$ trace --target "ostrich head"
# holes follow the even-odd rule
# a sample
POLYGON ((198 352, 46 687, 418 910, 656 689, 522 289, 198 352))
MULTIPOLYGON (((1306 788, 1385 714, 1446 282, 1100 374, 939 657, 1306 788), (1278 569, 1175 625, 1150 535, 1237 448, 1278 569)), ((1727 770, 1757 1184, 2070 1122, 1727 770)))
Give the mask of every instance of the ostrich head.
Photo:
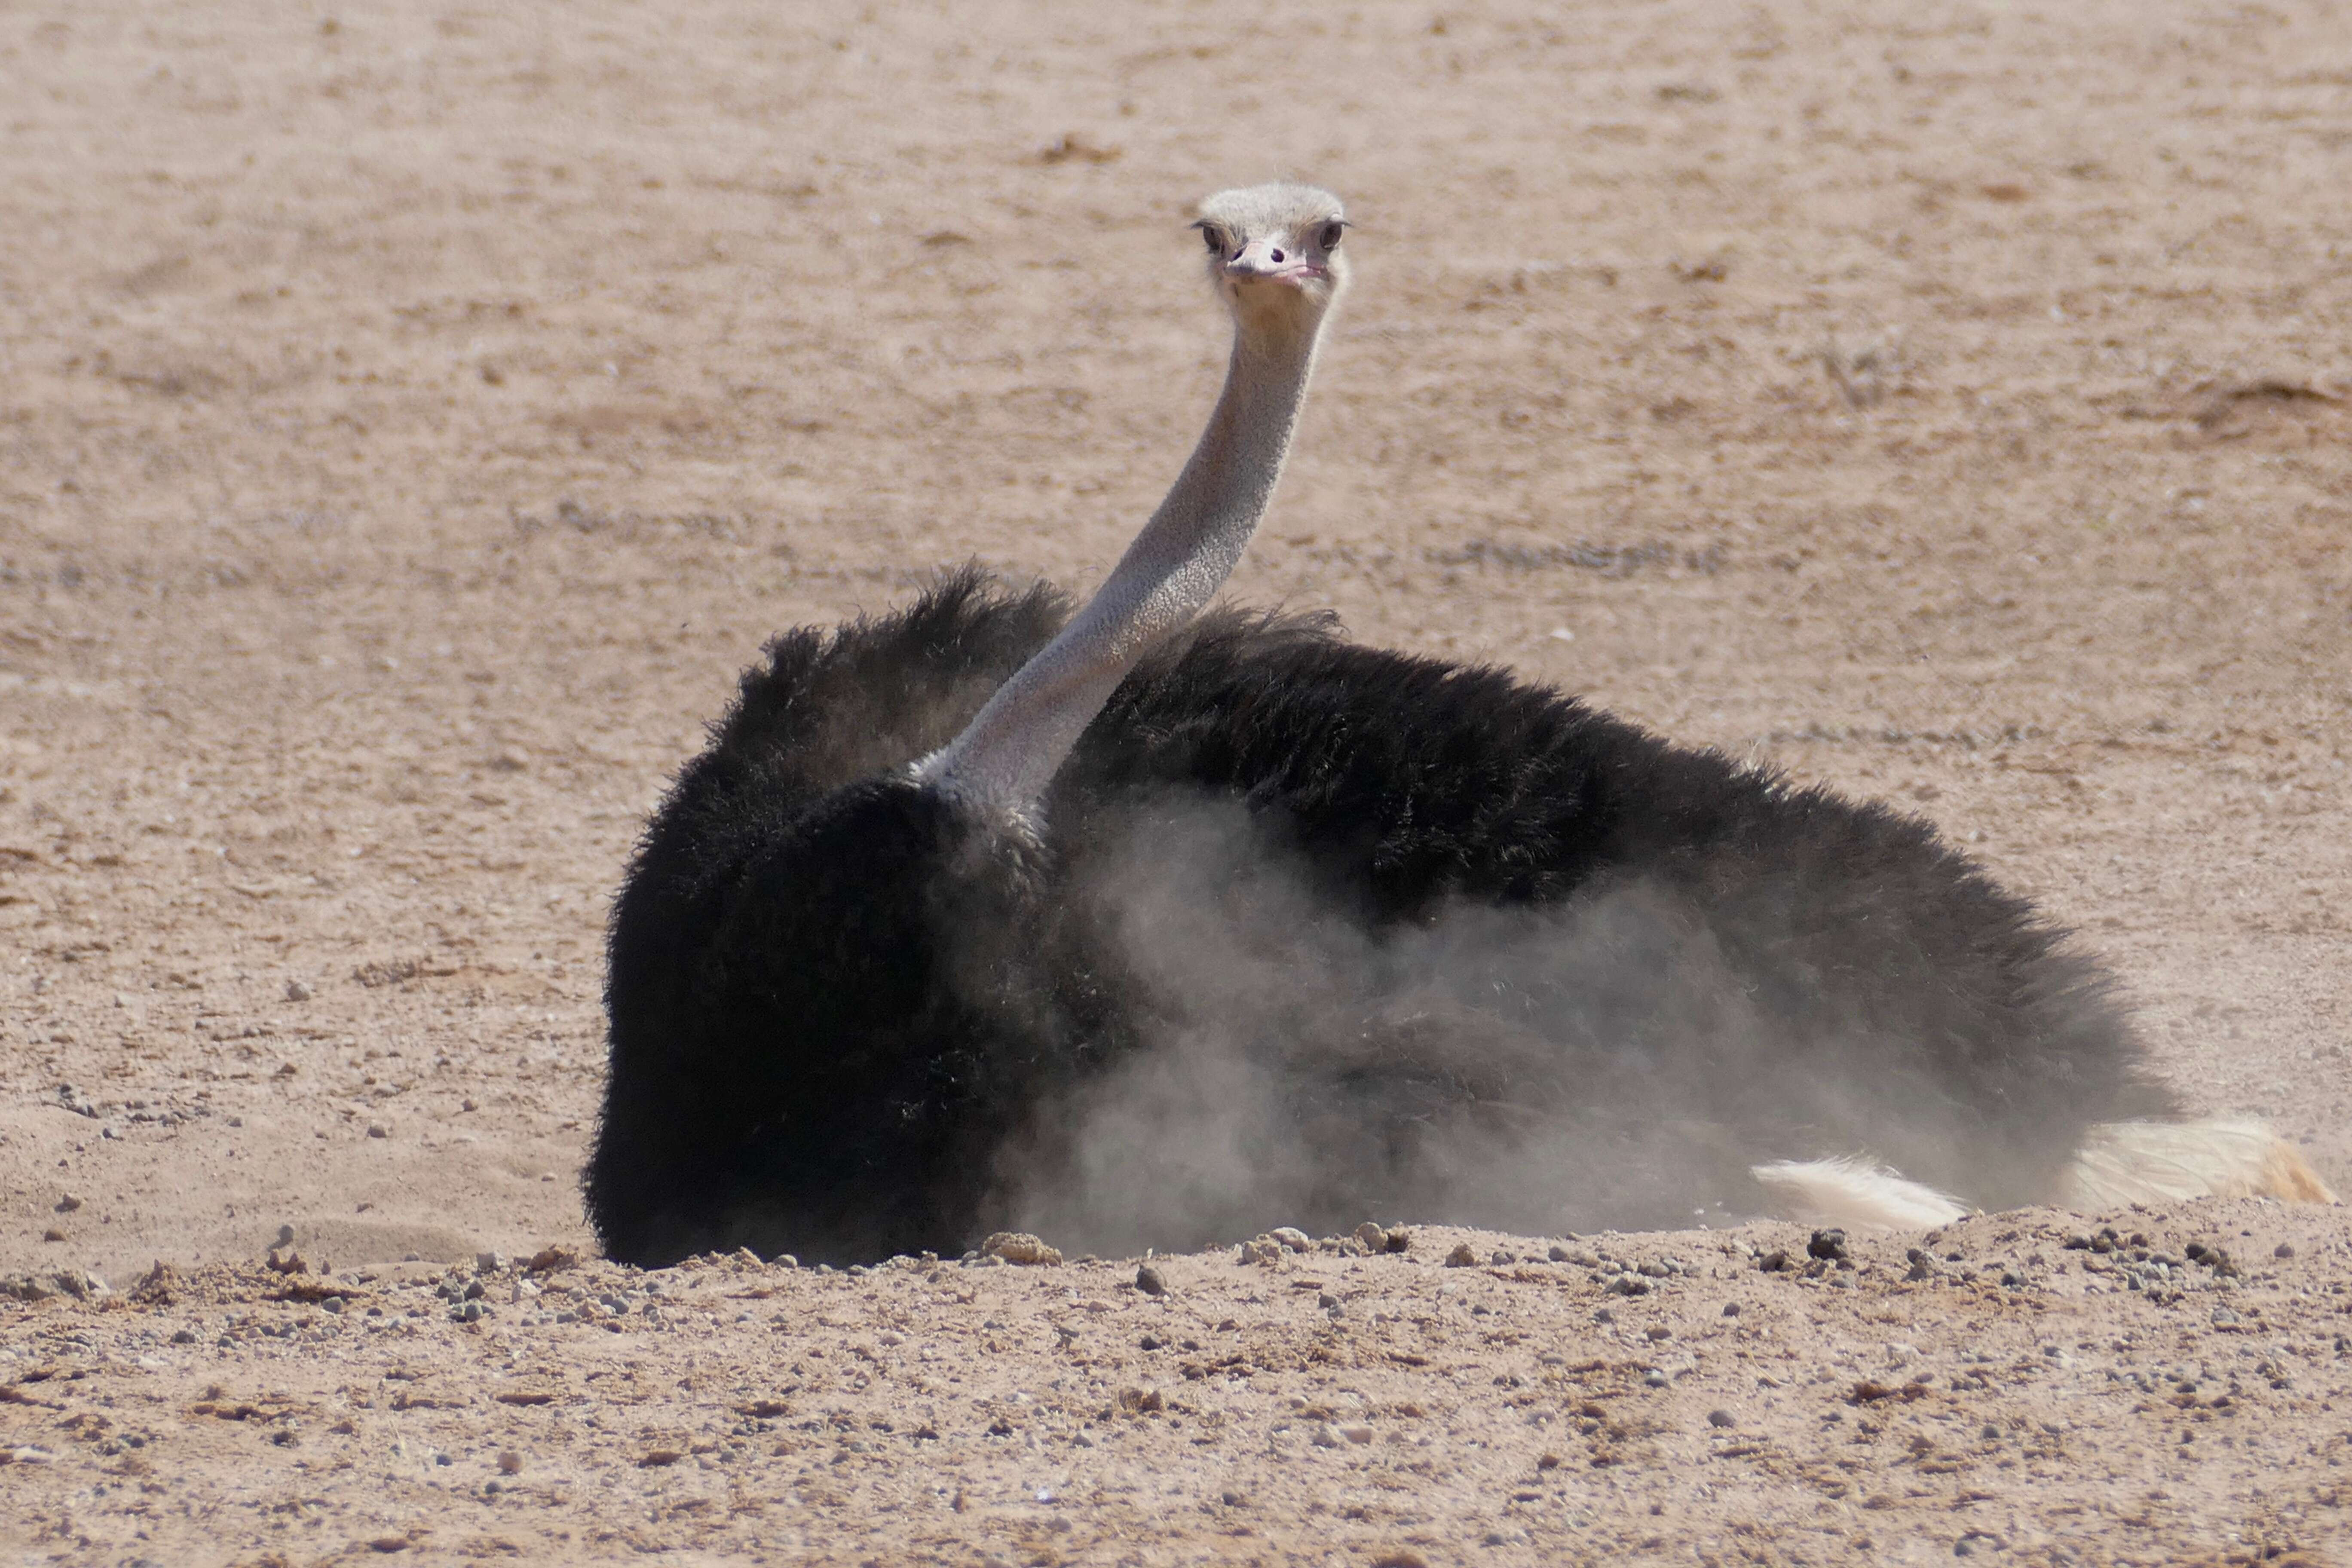
POLYGON ((1309 332, 1346 286, 1347 267, 1339 248, 1348 225, 1339 198, 1326 190, 1300 184, 1275 184, 1220 192, 1202 202, 1194 227, 1203 236, 1211 280, 1241 328, 1309 332))

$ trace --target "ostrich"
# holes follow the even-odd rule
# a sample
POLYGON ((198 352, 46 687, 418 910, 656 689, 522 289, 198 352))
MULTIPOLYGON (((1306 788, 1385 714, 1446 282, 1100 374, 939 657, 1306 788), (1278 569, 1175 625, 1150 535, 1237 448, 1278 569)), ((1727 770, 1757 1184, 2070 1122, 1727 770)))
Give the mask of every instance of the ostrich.
POLYGON ((1683 747, 1510 674, 1351 645, 1323 617, 1209 608, 1269 505, 1345 268, 1343 206, 1326 190, 1280 184, 1213 195, 1198 210, 1209 278, 1234 326, 1229 368, 1205 431, 1160 506, 1085 606, 962 569, 896 614, 780 635, 656 813, 631 863, 609 931, 609 1078, 584 1196, 607 1254, 646 1265, 737 1246, 837 1263, 965 1247, 992 1224, 1035 1217, 1101 1249, 1189 1247, 1286 1222, 1340 1228, 1376 1212, 1507 1228, 1686 1223, 1693 1210, 1928 1225, 1979 1206, 2222 1192, 2329 1196, 2294 1152, 2255 1125, 2189 1122, 2149 1071, 2105 972, 1918 820, 1683 747))

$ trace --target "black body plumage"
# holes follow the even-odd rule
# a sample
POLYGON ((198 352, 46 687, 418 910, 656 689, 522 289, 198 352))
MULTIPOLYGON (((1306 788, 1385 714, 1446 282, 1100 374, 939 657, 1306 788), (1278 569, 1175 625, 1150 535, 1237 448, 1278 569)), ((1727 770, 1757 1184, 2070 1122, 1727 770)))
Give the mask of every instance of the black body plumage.
POLYGON ((738 1246, 838 1262, 968 1246, 1026 1189, 1050 1212, 1085 1213, 1085 1185, 1127 1156, 1084 1131, 1105 1090, 1153 1053, 1213 1047, 1249 1065, 1254 1148, 1288 1142, 1262 1179, 1111 1230, 1138 1246, 1184 1247, 1277 1223, 1339 1226, 1373 1214, 1522 1227, 1685 1223, 1695 1207, 1754 1202, 1749 1162, 1880 1150, 1915 1177, 1994 1206, 2043 1197, 2087 1124, 2167 1110, 2100 970, 1918 820, 1682 747, 1511 675, 1349 645, 1318 619, 1215 612, 1134 668, 1060 771, 1037 824, 974 821, 913 780, 909 764, 947 742, 1063 621, 1066 603, 1049 590, 1012 593, 967 570, 894 616, 780 637, 658 810, 630 868, 609 938, 610 1079, 585 1193, 607 1252, 643 1264, 738 1246))

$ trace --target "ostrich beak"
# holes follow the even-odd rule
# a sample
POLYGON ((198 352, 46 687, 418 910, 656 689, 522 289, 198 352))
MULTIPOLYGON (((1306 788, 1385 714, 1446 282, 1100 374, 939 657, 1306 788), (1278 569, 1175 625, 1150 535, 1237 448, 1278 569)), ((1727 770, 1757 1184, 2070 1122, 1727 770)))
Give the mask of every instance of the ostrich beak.
POLYGON ((1224 278, 1237 283, 1265 281, 1284 282, 1296 287, 1327 276, 1327 269, 1304 258, 1295 251, 1265 242, 1253 241, 1223 265, 1224 278))

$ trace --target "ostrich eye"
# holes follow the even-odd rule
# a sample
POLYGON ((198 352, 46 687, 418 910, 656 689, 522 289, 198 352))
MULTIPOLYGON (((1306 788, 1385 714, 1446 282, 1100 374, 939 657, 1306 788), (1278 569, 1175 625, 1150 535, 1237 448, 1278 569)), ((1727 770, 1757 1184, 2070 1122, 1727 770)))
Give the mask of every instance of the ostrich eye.
POLYGON ((1335 221, 1324 226, 1318 237, 1318 245, 1327 252, 1336 249, 1342 239, 1345 226, 1342 222, 1335 221))
POLYGON ((1203 224, 1200 228, 1206 249, 1213 254, 1222 255, 1225 248, 1224 237, 1217 228, 1203 224))

